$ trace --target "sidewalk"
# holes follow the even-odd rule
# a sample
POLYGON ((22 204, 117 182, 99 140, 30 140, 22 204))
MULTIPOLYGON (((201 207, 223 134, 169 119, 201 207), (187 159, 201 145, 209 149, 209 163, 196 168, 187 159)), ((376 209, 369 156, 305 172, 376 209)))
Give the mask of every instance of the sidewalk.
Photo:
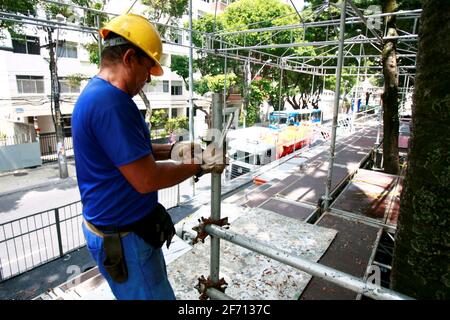
POLYGON ((57 162, 42 165, 36 168, 26 169, 22 169, 6 172, 0 172, 0 197, 11 193, 29 190, 44 186, 53 185, 65 182, 69 179, 75 181, 76 179, 76 175, 74 159, 68 159, 67 162, 69 177, 66 179, 61 179, 59 173, 59 167, 57 162))

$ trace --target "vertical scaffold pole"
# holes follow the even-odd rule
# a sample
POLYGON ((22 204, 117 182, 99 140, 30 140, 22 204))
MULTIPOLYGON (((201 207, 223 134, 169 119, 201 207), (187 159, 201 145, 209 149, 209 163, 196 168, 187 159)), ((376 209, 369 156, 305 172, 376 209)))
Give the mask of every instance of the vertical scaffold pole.
MULTIPOLYGON (((218 220, 221 218, 221 174, 213 173, 211 175, 211 219, 218 220)), ((223 100, 220 94, 214 92, 212 99, 212 127, 214 135, 214 140, 212 143, 216 144, 219 143, 220 134, 222 131, 222 104, 223 100)), ((217 283, 219 280, 220 254, 220 238, 211 235, 211 245, 210 276, 213 283, 217 283)), ((222 148, 222 146, 217 146, 218 148, 222 148)))
POLYGON ((338 58, 336 76, 336 85, 334 101, 333 119, 332 126, 332 132, 330 146, 330 155, 328 172, 327 176, 324 203, 324 210, 326 211, 329 206, 331 198, 331 192, 332 172, 334 163, 336 139, 337 125, 340 93, 343 58, 344 38, 346 10, 347 0, 343 0, 341 5, 340 28, 338 58))
MULTIPOLYGON (((193 25, 192 12, 192 0, 189 0, 189 133, 190 141, 194 141, 195 137, 194 128, 194 115, 193 92, 193 87, 194 83, 193 74, 193 46, 192 29, 193 25)), ((191 179, 192 187, 192 193, 195 197, 195 185, 194 178, 191 179)))

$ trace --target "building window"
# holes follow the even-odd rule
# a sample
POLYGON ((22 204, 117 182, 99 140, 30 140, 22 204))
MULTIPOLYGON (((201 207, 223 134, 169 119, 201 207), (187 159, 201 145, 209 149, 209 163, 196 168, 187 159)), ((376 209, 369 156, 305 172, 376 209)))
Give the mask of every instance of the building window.
POLYGON ((60 93, 64 93, 68 94, 73 93, 80 93, 80 84, 72 83, 67 79, 65 78, 59 78, 60 89, 60 93))
POLYGON ((19 95, 20 94, 33 94, 44 93, 44 77, 42 76, 27 76, 17 75, 16 78, 18 90, 19 95))
POLYGON ((164 81, 159 81, 151 82, 150 84, 146 84, 144 88, 144 92, 151 93, 168 93, 169 91, 169 81, 167 80, 162 80, 164 81))
MULTIPOLYGON (((72 136, 71 127, 72 129, 71 122, 71 115, 69 114, 62 116, 62 120, 63 124, 62 125, 63 127, 64 137, 70 137, 72 136)), ((67 143, 69 141, 65 141, 66 147, 67 148, 68 148, 67 143)))
POLYGON ((169 91, 169 81, 165 80, 161 81, 157 81, 149 83, 151 84, 146 84, 144 88, 144 92, 151 93, 168 93, 169 91))
POLYGON ((180 81, 172 81, 171 90, 171 95, 182 95, 182 82, 180 81))
POLYGON ((160 81, 153 81, 150 83, 146 84, 143 91, 149 93, 153 93, 160 92, 161 90, 161 85, 160 81))
POLYGON ((58 57, 71 58, 78 58, 77 45, 78 44, 73 42, 59 41, 58 44, 57 51, 57 55, 58 57))
POLYGON ((13 48, 13 52, 16 53, 40 55, 40 42, 38 37, 26 36, 26 39, 12 39, 13 48))
POLYGON ((167 80, 163 80, 163 91, 164 93, 168 93, 169 91, 169 81, 167 80))

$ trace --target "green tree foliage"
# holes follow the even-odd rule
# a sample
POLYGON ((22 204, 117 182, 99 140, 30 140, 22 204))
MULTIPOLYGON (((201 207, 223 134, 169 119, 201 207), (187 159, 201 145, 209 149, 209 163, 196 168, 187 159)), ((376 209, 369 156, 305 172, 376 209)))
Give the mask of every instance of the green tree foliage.
POLYGON ((227 89, 227 93, 229 93, 230 88, 236 85, 237 77, 234 73, 230 73, 225 76, 224 74, 215 75, 215 76, 208 75, 202 78, 194 83, 194 90, 198 93, 202 95, 208 92, 223 93, 226 84, 227 89))
MULTIPOLYGON (((49 19, 55 19, 58 14, 64 16, 68 22, 78 24, 82 26, 93 27, 98 28, 98 21, 101 27, 108 19, 106 14, 94 12, 87 10, 82 10, 82 12, 77 8, 40 1, 41 4, 49 19)), ((98 49, 98 34, 92 34, 93 42, 82 45, 89 53, 89 59, 91 63, 99 65, 100 61, 100 55, 98 49)), ((103 8, 108 0, 70 0, 65 2, 67 3, 91 9, 100 10, 103 8)))
MULTIPOLYGON (((13 13, 17 14, 30 15, 35 15, 36 11, 36 8, 38 0, 2 0, 0 3, 0 7, 1 11, 13 13)), ((4 37, 5 35, 2 30, 7 30, 13 37, 17 35, 22 33, 21 24, 2 20, 0 20, 0 37, 4 37)))
MULTIPOLYGON (((193 21, 193 33, 192 37, 194 46, 201 48, 206 47, 209 49, 215 49, 221 47, 217 42, 206 44, 201 34, 223 31, 224 30, 223 15, 219 15, 215 16, 211 14, 207 14, 200 19, 193 21)), ((219 55, 207 53, 201 50, 197 50, 197 58, 195 62, 195 66, 203 76, 209 75, 213 75, 213 76, 224 73, 225 59, 219 55)), ((228 58, 227 65, 228 70, 233 70, 233 72, 237 73, 238 62, 228 58)), ((188 27, 187 23, 184 27, 188 27)))
POLYGON ((152 113, 152 115, 150 121, 153 130, 154 129, 158 129, 162 128, 166 125, 168 117, 166 113, 163 109, 159 109, 161 110, 154 110, 152 113))
POLYGON ((179 117, 168 119, 165 125, 165 128, 166 132, 174 132, 179 129, 189 130, 189 121, 188 117, 184 116, 181 116, 179 117))
POLYGON ((157 27, 162 37, 167 37, 168 26, 176 25, 179 19, 187 12, 188 0, 142 0, 142 5, 148 6, 147 13, 150 20, 161 23, 157 25, 157 27))
MULTIPOLYGON (((224 31, 234 31, 258 28, 274 27, 298 23, 298 17, 292 7, 277 0, 240 0, 228 6, 223 15, 224 31)), ((289 31, 271 32, 259 32, 244 34, 232 35, 225 37, 227 41, 234 44, 252 46, 252 45, 278 43, 287 43, 293 39, 298 41, 301 33, 297 30, 293 32, 289 31)), ((293 53, 293 48, 280 48, 276 49, 265 49, 261 51, 281 56, 293 53)))
POLYGON ((185 84, 186 88, 188 88, 189 68, 189 57, 185 56, 176 55, 172 55, 171 58, 171 67, 170 65, 171 70, 179 75, 183 80, 185 84))

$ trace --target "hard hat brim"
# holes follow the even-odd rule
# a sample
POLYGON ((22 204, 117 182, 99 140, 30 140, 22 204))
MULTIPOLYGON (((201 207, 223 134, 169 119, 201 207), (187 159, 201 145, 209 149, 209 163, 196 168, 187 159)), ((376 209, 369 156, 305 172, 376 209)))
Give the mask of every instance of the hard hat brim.
POLYGON ((155 59, 151 57, 150 58, 155 62, 155 66, 152 67, 150 71, 151 75, 158 76, 162 76, 164 73, 164 71, 162 67, 159 62, 155 59))
POLYGON ((104 40, 108 36, 109 32, 113 32, 125 39, 143 51, 148 57, 154 61, 155 65, 150 70, 150 74, 156 76, 160 76, 164 74, 164 72, 159 60, 162 54, 162 43, 158 32, 153 25, 149 23, 147 19, 141 16, 130 13, 113 19, 104 27, 99 30, 100 35, 104 40), (134 29, 140 35, 138 37, 129 32, 128 28, 134 29), (156 46, 148 46, 148 41, 152 41, 156 46), (143 35, 150 35, 150 38, 143 37, 143 35))

